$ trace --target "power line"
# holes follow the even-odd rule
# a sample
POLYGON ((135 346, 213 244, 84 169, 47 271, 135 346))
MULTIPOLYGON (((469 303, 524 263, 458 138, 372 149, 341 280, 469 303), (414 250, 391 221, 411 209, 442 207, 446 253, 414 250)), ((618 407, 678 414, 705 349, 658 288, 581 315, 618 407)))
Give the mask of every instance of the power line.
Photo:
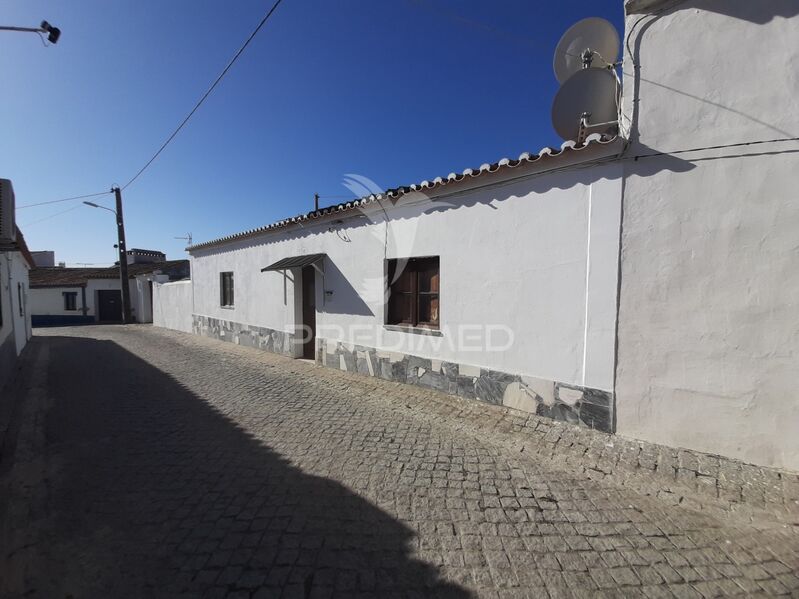
POLYGON ((157 151, 147 162, 121 189, 124 190, 134 182, 156 159, 187 123, 211 93, 254 38, 282 1, 283 0, 277 0, 262 19, 244 43, 239 49, 224 69, 188 114, 157 151))
POLYGON ((55 213, 31 222, 25 224, 20 227, 26 228, 39 223, 74 210, 80 207, 80 205, 77 205, 62 211, 61 211, 55 213))
POLYGON ((637 159, 644 158, 696 152, 750 146, 774 143, 779 143, 799 141, 799 137, 789 137, 787 138, 780 138, 764 140, 759 140, 733 143, 693 148, 687 148, 661 152, 655 152, 647 154, 642 154, 628 157, 627 159, 637 159))
POLYGON ((95 197, 112 193, 111 191, 106 191, 90 194, 84 195, 65 198, 43 202, 36 203, 18 206, 16 206, 16 209, 20 209, 51 204, 95 197))

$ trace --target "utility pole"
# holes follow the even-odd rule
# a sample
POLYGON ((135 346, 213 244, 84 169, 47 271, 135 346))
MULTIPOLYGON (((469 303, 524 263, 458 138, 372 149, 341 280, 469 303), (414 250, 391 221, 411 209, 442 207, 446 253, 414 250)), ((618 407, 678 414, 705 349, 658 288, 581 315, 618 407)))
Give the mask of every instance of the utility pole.
POLYGON ((119 264, 122 302, 122 316, 124 325, 132 323, 130 304, 130 295, 128 273, 127 255, 123 216, 121 191, 119 187, 115 187, 111 190, 115 193, 116 203, 116 218, 118 233, 119 264))

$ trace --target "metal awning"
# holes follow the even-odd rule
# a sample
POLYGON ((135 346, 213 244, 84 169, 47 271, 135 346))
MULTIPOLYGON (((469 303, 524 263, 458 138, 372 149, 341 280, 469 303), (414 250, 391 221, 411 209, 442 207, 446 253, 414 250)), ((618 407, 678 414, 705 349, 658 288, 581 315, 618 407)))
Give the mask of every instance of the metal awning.
POLYGON ((322 261, 327 255, 323 253, 319 253, 317 254, 313 254, 298 256, 284 258, 266 267, 261 269, 261 272, 272 271, 282 271, 293 268, 299 268, 310 265, 316 266, 318 262, 322 261))

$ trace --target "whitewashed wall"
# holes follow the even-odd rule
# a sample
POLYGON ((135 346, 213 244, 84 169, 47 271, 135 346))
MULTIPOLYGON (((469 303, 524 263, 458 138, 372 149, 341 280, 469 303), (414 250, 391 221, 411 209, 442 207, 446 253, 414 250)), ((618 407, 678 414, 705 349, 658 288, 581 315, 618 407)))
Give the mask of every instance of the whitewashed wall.
POLYGON ((30 321, 29 298, 29 266, 20 252, 12 252, 6 255, 10 257, 10 270, 11 276, 10 280, 11 312, 14 323, 14 332, 17 354, 21 353, 31 336, 32 332, 30 321))
POLYGON ((137 323, 149 323, 153 322, 153 306, 151 290, 150 282, 153 281, 153 288, 156 281, 168 280, 168 276, 162 275, 145 274, 136 276, 131 282, 131 305, 137 323))
MULTIPOLYGON (((625 162, 625 179, 617 389, 617 432, 646 440, 732 456, 760 464, 799 469, 799 398, 795 389, 799 361, 799 255, 797 251, 799 142, 775 143, 669 155, 674 150, 799 136, 799 77, 794 66, 799 60, 799 3, 792 1, 690 1, 638 26, 630 44, 640 48, 639 115, 628 157, 666 151, 667 155, 625 162)), ((625 76, 625 113, 632 116, 635 81, 625 76)), ((629 16, 628 28, 641 17, 629 16)), ((623 70, 634 72, 629 58, 623 70)))
POLYGON ((168 283, 153 283, 153 325, 185 332, 192 332, 192 295, 193 289, 191 280, 168 283))
POLYGON ((0 309, 2 309, 2 326, 0 326, 0 389, 7 382, 13 371, 17 356, 21 353, 31 336, 30 315, 28 304, 28 273, 29 267, 19 251, 0 252, 0 309), (18 284, 22 285, 21 299, 18 289, 18 284))
MULTIPOLYGON (((59 287, 35 288, 30 290, 30 313, 36 315, 81 315, 82 300, 81 287, 59 287), (63 292, 77 292, 77 311, 64 311, 63 292)), ((86 314, 97 319, 97 310, 98 290, 120 290, 120 283, 118 279, 92 279, 87 282, 85 296, 87 310, 86 314)), ((140 298, 136 279, 132 279, 129 283, 131 297, 132 311, 134 316, 139 313, 141 303, 146 301, 149 308, 149 297, 140 298)))
MULTIPOLYGON (((30 312, 34 315, 48 315, 69 316, 82 315, 81 306, 81 297, 82 295, 80 287, 55 287, 53 288, 34 288, 30 290, 29 299, 30 312), (76 303, 77 309, 73 311, 64 310, 64 301, 63 294, 67 292, 77 293, 76 303)), ((93 310, 90 314, 94 314, 93 310)))
POLYGON ((380 208, 338 224, 328 220, 286 233, 263 235, 257 238, 193 252, 194 314, 292 332, 299 318, 294 284, 277 272, 260 273, 260 269, 284 257, 320 252, 328 254, 324 286, 333 295, 323 296, 321 279, 317 280, 318 336, 384 349, 612 391, 621 175, 619 165, 604 165, 501 184, 502 176, 476 180, 488 187, 470 190, 463 184, 443 187, 447 195, 431 203, 420 195, 421 204, 392 210, 386 247, 385 221, 380 208), (384 258, 440 255, 442 338, 384 330, 383 298, 384 258), (457 335, 459 325, 507 327, 513 334, 513 344, 503 351, 470 350, 457 335), (235 307, 220 307, 219 277, 221 271, 235 272, 235 307), (421 213, 441 206, 448 203, 441 212, 421 213))

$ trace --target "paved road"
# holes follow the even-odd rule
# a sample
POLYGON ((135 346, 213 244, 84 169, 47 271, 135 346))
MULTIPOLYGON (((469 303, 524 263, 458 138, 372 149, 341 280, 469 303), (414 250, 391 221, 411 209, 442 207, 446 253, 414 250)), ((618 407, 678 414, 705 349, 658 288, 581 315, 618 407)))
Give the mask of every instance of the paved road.
POLYGON ((0 589, 3 597, 320 597, 341 596, 556 597, 609 596, 682 597, 799 594, 799 535, 783 527, 757 529, 742 521, 697 513, 567 473, 462 429, 454 420, 424 410, 424 393, 390 383, 357 377, 253 350, 144 326, 104 327, 50 329, 35 337, 26 358, 26 394, 13 466, 2 474, 3 517, 0 589))

